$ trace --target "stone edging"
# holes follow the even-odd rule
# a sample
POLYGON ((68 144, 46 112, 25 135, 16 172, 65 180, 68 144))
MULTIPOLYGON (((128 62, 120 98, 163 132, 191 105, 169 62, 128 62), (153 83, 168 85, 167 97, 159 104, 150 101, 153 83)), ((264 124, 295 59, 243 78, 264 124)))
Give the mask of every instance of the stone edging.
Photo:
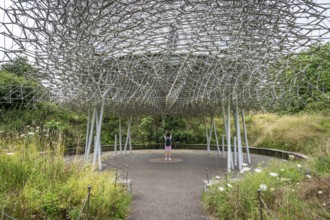
MULTIPOLYGON (((307 156, 304 155, 299 153, 287 151, 282 150, 274 149, 263 148, 249 147, 250 151, 250 153, 257 154, 265 155, 267 156, 271 156, 288 160, 290 155, 294 156, 295 159, 308 159, 307 156)), ((245 152, 245 148, 243 148, 244 153, 245 152)))
MULTIPOLYGON (((282 150, 277 149, 261 148, 253 147, 249 147, 250 151, 250 153, 257 154, 285 159, 288 160, 290 155, 294 156, 295 159, 307 159, 307 156, 304 155, 299 153, 282 150)), ((183 149, 202 150, 206 150, 206 144, 191 144, 193 145, 185 144, 174 144, 173 149, 183 149)), ((163 144, 155 144, 145 145, 141 144, 135 145, 133 143, 132 147, 134 150, 149 149, 163 149, 163 144)), ((82 148, 77 151, 76 147, 71 149, 67 149, 67 154, 72 155, 77 153, 79 154, 83 154, 83 148, 82 148)), ((113 145, 104 145, 103 147, 102 145, 103 151, 112 151, 113 149, 113 145)), ((216 150, 216 145, 211 145, 211 150, 216 150)), ((247 152, 244 146, 243 147, 243 152, 247 152)), ((227 146, 225 146, 225 151, 227 151, 227 146)), ((220 148, 221 150, 221 145, 220 148)), ((232 149, 233 151, 233 146, 232 149)), ((117 151, 118 153, 118 148, 117 151)))

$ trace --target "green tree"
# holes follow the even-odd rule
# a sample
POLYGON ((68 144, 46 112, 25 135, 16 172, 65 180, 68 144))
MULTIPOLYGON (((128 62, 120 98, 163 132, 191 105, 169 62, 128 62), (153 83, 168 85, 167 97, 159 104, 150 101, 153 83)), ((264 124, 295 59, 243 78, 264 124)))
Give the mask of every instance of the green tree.
POLYGON ((18 57, 20 58, 17 58, 12 61, 2 65, 2 70, 4 70, 8 72, 16 74, 18 76, 25 76, 29 73, 33 72, 37 72, 36 71, 28 62, 27 58, 23 57, 18 57))
POLYGON ((32 71, 37 71, 27 62, 26 58, 18 58, 11 62, 2 65, 2 70, 0 70, 0 101, 2 108, 6 109, 20 107, 24 106, 29 103, 32 103, 36 97, 44 91, 44 87, 40 85, 37 81, 31 78, 29 79, 26 78, 26 74, 32 71))
MULTIPOLYGON (((283 97, 283 101, 291 100, 293 104, 286 109, 290 112, 298 112, 306 109, 306 106, 313 105, 316 101, 318 107, 312 109, 322 109, 329 106, 330 96, 330 42, 322 45, 317 45, 306 49, 297 54, 292 56, 288 59, 281 60, 275 65, 271 71, 278 72, 278 69, 286 68, 281 74, 276 75, 276 82, 280 84, 290 86, 291 88, 291 93, 286 93, 283 97)), ((280 111, 282 111, 284 107, 280 106, 280 111)))
POLYGON ((150 143, 152 142, 153 138, 154 131, 153 126, 154 118, 150 116, 142 118, 140 125, 142 135, 147 137, 147 142, 150 143))

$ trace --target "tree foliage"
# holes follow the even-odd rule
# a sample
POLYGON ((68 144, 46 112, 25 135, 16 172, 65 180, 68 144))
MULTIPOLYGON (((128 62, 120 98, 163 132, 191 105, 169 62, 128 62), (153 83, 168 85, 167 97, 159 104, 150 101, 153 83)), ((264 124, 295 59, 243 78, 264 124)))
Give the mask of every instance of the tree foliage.
POLYGON ((36 95, 41 94, 44 89, 38 82, 33 79, 27 79, 26 76, 27 72, 36 71, 27 61, 25 58, 17 58, 17 59, 9 63, 2 65, 2 70, 0 70, 0 102, 3 109, 17 108, 17 107, 21 108, 35 101, 36 95))
POLYGON ((27 58, 23 57, 24 58, 21 57, 17 58, 12 61, 2 65, 2 70, 12 73, 20 77, 21 76, 27 76, 28 73, 31 73, 36 71, 28 62, 27 58))
POLYGON ((291 57, 286 63, 286 71, 283 72, 283 79, 287 79, 289 81, 280 80, 280 83, 291 83, 296 89, 296 94, 294 98, 297 102, 293 103, 293 105, 289 106, 289 112, 296 112, 313 109, 317 111, 326 109, 329 107, 330 97, 330 44, 329 42, 322 45, 313 46, 302 51, 296 55, 291 57))

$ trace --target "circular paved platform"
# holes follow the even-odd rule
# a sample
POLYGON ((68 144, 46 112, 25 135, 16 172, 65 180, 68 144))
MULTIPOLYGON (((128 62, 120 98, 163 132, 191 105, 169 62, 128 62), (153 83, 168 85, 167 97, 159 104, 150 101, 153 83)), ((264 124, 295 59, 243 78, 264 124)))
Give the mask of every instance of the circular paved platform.
POLYGON ((179 158, 171 158, 171 160, 165 160, 165 158, 164 157, 160 157, 158 158, 153 158, 149 159, 149 162, 158 163, 171 163, 169 164, 174 163, 184 162, 183 161, 183 159, 179 158))
MULTIPOLYGON (((113 156, 113 152, 104 153, 103 157, 104 169, 119 169, 124 177, 127 164, 129 167, 128 179, 132 179, 133 197, 132 206, 129 215, 129 220, 181 220, 188 219, 195 220, 212 219, 204 210, 201 201, 201 197, 203 189, 203 182, 206 178, 206 173, 205 168, 208 168, 210 176, 224 176, 227 160, 213 151, 209 156, 205 150, 172 150, 172 161, 164 161, 164 150, 137 150, 130 154, 113 156)), ((251 155, 252 164, 249 166, 253 168, 262 161, 268 161, 270 157, 255 155, 251 155)))

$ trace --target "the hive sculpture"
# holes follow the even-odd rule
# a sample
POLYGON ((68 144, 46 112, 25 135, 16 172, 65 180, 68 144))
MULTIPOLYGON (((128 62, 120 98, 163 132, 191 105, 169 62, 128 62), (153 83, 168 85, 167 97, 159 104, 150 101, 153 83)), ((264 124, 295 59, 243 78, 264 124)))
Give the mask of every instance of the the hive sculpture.
MULTIPOLYGON (((330 35, 330 5, 327 1, 299 0, 130 0, 50 0, 46 1, 34 0, 6 0, 0 11, 1 18, 0 29, 0 60, 5 62, 18 56, 27 58, 39 70, 30 75, 42 83, 48 91, 47 95, 36 96, 37 101, 47 98, 60 103, 86 109, 101 105, 109 111, 126 115, 162 114, 203 115, 216 114, 229 104, 242 109, 267 109, 300 102, 301 91, 314 90, 322 91, 322 83, 314 82, 302 84, 308 63, 301 64, 297 69, 289 70, 295 74, 287 74, 292 57, 297 53, 312 46, 317 50, 317 45, 326 42, 330 35)), ((6 100, 14 101, 9 93, 6 100)))

